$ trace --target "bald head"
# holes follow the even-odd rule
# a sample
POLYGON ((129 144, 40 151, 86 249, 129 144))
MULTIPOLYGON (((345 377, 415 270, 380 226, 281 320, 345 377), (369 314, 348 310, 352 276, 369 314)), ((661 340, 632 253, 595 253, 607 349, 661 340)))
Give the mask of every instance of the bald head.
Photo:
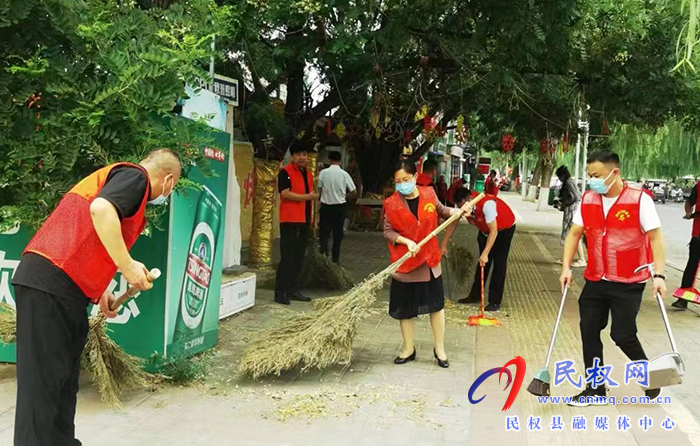
POLYGON ((172 150, 165 148, 160 148, 152 151, 141 161, 140 165, 148 172, 151 189, 150 200, 162 195, 167 196, 173 191, 180 177, 182 167, 178 157, 172 150))

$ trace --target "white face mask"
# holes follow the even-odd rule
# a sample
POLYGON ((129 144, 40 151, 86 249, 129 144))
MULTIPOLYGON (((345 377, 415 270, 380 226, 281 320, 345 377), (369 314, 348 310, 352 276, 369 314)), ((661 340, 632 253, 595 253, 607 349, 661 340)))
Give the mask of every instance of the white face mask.
MULTIPOLYGON (((172 192, 174 185, 174 181, 173 177, 170 177, 170 191, 167 195, 163 195, 163 193, 157 197, 153 199, 148 201, 148 204, 157 205, 161 205, 165 203, 167 199, 167 198, 172 192)), ((165 190, 165 186, 164 184, 163 191, 164 192, 165 190)))

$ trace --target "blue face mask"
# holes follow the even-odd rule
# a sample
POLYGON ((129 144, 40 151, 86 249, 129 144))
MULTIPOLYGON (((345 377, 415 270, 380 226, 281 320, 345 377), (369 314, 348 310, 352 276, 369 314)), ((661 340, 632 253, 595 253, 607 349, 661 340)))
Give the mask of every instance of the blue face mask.
POLYGON ((400 183, 396 184, 396 189, 400 194, 405 195, 403 196, 409 195, 415 191, 416 185, 415 179, 413 180, 408 182, 400 183))
POLYGON ((598 178, 590 178, 588 181, 590 188, 595 192, 602 195, 606 194, 611 188, 613 183, 606 185, 605 182, 609 179, 613 172, 609 172, 611 173, 604 179, 598 178))

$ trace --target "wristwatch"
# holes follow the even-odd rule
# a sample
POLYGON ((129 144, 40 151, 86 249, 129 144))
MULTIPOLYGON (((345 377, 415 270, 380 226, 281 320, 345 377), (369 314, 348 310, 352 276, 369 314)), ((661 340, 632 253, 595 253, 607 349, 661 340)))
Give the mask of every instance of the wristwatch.
POLYGON ((666 280, 666 276, 662 274, 654 274, 653 278, 655 278, 653 279, 659 278, 665 281, 666 280))

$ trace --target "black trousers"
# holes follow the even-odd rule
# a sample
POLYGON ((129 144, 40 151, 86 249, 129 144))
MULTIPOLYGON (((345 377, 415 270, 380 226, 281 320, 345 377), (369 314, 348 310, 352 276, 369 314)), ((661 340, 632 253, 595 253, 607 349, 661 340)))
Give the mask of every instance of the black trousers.
POLYGON ((604 281, 592 282, 587 280, 579 300, 580 326, 583 348, 584 363, 587 369, 593 366, 594 358, 599 358, 601 366, 603 362, 603 346, 600 336, 601 331, 607 326, 609 314, 611 315, 612 323, 610 334, 612 339, 631 361, 647 360, 642 346, 637 337, 636 317, 640 307, 645 284, 628 284, 604 281))
MULTIPOLYGON (((488 303, 500 305, 502 301, 507 270, 507 262, 510 249, 516 226, 514 225, 510 228, 499 231, 495 242, 489 254, 489 260, 484 269, 484 284, 488 280, 489 274, 493 266, 493 273, 489 287, 488 303)), ((469 296, 473 298, 481 297, 481 268, 477 260, 476 269, 472 288, 469 296)), ((477 238, 480 254, 485 248, 487 239, 487 235, 483 234, 480 231, 477 238)))
POLYGON ((307 224, 287 223, 280 223, 280 240, 281 260, 277 270, 276 279, 276 294, 287 294, 291 296, 298 291, 298 279, 301 274, 304 262, 309 228, 307 224))
POLYGON ((337 263, 339 262, 341 244, 344 234, 344 223, 346 215, 346 204, 333 205, 321 204, 319 215, 320 215, 319 235, 320 243, 320 252, 326 256, 328 253, 328 240, 332 232, 333 239, 332 254, 332 260, 337 263))
POLYGON ((15 286, 17 313, 17 395, 14 442, 15 446, 60 446, 81 444, 75 437, 75 427, 74 422, 79 384, 80 358, 85 345, 88 329, 87 309, 88 301, 83 296, 72 299, 21 286, 15 286))
POLYGON ((689 288, 694 285, 700 262, 700 238, 696 237, 692 237, 689 246, 689 258, 682 277, 681 288, 689 288))

